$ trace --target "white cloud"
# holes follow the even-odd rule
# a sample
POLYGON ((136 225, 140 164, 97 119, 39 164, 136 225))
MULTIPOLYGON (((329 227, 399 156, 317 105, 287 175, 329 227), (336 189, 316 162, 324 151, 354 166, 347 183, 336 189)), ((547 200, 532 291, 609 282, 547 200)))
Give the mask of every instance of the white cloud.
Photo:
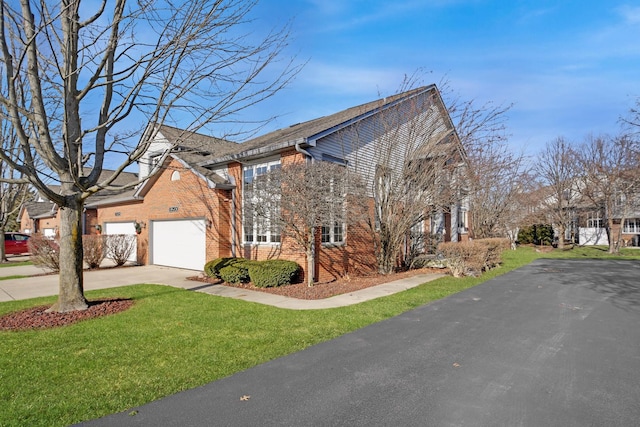
POLYGON ((398 88, 404 75, 403 72, 391 68, 385 69, 376 68, 354 67, 310 62, 297 79, 304 84, 325 91, 329 91, 335 93, 347 93, 351 95, 370 95, 379 92, 383 95, 387 95, 395 92, 398 88))
POLYGON ((634 7, 627 5, 617 8, 617 12, 622 16, 625 22, 629 24, 634 25, 640 24, 640 7, 634 7))

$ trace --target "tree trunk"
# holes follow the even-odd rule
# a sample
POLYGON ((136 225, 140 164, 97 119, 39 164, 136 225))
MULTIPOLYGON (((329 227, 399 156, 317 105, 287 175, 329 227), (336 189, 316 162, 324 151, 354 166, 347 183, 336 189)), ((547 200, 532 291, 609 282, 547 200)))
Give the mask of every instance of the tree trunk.
POLYGON ((564 249, 565 245, 564 244, 565 231, 566 231, 564 224, 560 224, 558 228, 559 233, 558 240, 558 248, 560 249, 564 249))
POLYGON ((315 249, 316 229, 312 227, 312 228, 307 230, 307 240, 305 249, 307 264, 306 279, 307 277, 307 286, 311 288, 314 284, 315 268, 315 249))
POLYGON ((384 224, 382 223, 380 232, 381 240, 380 246, 379 265, 378 264, 379 273, 386 275, 392 273, 394 269, 397 252, 397 248, 392 241, 393 237, 384 224))
POLYGON ((4 228, 0 228, 0 262, 7 262, 8 260, 6 256, 5 247, 5 239, 4 228))
POLYGON ((47 311, 54 312, 67 312, 89 308, 84 295, 83 284, 83 258, 82 235, 82 219, 83 202, 71 199, 67 207, 61 208, 60 235, 60 255, 59 290, 58 301, 47 311))
POLYGON ((608 238, 609 246, 609 251, 607 251, 611 254, 615 254, 617 253, 616 248, 616 242, 614 241, 613 228, 613 221, 608 219, 607 220, 607 225, 605 229, 608 238))
POLYGON ((307 286, 311 288, 314 284, 315 266, 315 257, 312 249, 311 251, 307 250, 306 256, 307 260, 307 286))

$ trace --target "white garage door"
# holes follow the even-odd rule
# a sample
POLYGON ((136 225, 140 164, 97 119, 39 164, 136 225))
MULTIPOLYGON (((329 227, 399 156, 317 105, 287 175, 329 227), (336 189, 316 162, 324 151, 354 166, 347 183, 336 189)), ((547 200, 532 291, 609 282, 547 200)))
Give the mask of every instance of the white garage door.
POLYGON ((186 219, 184 220, 158 221, 153 221, 151 226, 152 240, 151 244, 152 248, 151 254, 152 258, 151 263, 154 264, 196 270, 201 271, 204 267, 206 255, 205 239, 206 231, 205 221, 202 219, 186 219))
MULTIPOLYGON (((104 233, 106 235, 121 234, 128 235, 132 235, 136 236, 134 222, 105 222, 104 233)), ((134 244, 132 252, 127 261, 137 262, 137 240, 134 244)))

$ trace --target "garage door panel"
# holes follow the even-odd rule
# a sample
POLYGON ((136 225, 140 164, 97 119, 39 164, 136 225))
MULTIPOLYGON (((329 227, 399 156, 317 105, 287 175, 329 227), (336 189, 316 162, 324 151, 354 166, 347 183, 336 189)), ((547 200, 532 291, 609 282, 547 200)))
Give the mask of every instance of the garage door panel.
POLYGON ((202 270, 205 262, 206 254, 206 227, 204 219, 186 219, 182 220, 153 221, 151 225, 151 248, 152 264, 197 270, 202 270))

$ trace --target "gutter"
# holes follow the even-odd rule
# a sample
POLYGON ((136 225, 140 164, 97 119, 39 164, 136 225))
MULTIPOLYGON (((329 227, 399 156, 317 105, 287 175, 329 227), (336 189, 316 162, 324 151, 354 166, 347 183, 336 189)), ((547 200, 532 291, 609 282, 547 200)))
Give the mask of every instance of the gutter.
POLYGON ((295 150, 300 153, 311 159, 312 162, 316 160, 315 159, 313 155, 308 151, 302 148, 300 145, 301 142, 307 142, 303 140, 304 141, 297 141, 295 144, 295 150))

